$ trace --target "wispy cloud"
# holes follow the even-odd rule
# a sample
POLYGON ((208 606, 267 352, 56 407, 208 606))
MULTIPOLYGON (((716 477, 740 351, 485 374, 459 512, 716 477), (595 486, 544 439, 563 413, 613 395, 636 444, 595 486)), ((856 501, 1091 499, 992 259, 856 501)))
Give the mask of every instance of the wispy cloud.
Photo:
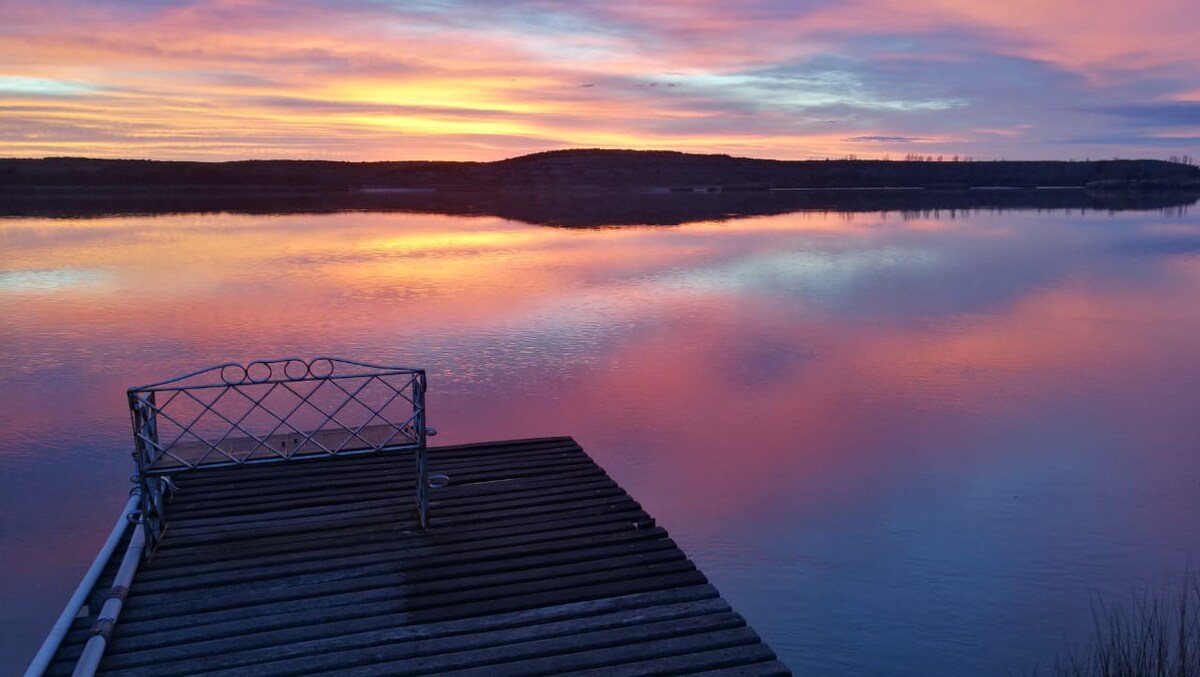
POLYGON ((1187 1, 1159 0, 1134 6, 1116 0, 984 3, 920 0, 901 4, 879 0, 754 0, 744 3, 692 0, 671 2, 394 0, 49 0, 0 6, 0 106, 6 111, 0 155, 29 156, 52 154, 178 158, 280 157, 486 159, 574 145, 662 148, 789 158, 884 154, 895 144, 917 144, 923 151, 989 157, 1161 155, 1163 133, 1180 144, 1200 125, 1197 105, 1200 15, 1187 1))
POLYGON ((97 88, 91 84, 36 77, 14 76, 0 75, 0 95, 15 96, 64 96, 77 95, 93 91, 97 88))
POLYGON ((921 137, 892 136, 876 135, 868 135, 847 138, 847 141, 858 143, 911 143, 925 140, 921 137))
POLYGON ((1139 127, 1175 127, 1200 128, 1200 101, 1176 101, 1172 102, 1110 106, 1100 106, 1081 110, 1115 117, 1139 127))

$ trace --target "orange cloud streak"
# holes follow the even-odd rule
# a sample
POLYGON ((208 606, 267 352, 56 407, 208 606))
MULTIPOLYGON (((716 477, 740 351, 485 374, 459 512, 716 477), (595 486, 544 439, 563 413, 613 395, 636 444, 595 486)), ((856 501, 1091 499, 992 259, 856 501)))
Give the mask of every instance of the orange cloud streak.
POLYGON ((0 105, 7 123, 0 133, 0 156, 37 156, 52 154, 167 158, 322 157, 341 159, 495 159, 537 150, 583 146, 662 148, 782 158, 901 155, 906 151, 971 154, 973 148, 1006 148, 990 130, 1032 125, 959 122, 927 112, 972 106, 984 95, 977 91, 918 92, 936 83, 921 79, 909 94, 883 91, 857 71, 912 60, 952 63, 976 54, 1027 59, 1099 87, 1143 80, 1147 69, 1168 69, 1178 100, 1191 100, 1200 83, 1177 68, 1200 57, 1193 35, 1198 23, 1190 3, 1162 0, 1149 8, 1112 2, 966 4, 935 0, 900 5, 862 0, 809 10, 767 1, 736 7, 709 1, 572 7, 536 12, 516 2, 485 11, 468 5, 438 13, 382 8, 371 3, 281 5, 265 0, 200 2, 178 7, 131 3, 80 4, 60 1, 9 5, 0 10, 5 30, 0 36, 0 105), (901 40, 945 33, 959 46, 906 47, 901 40), (779 68, 801 74, 797 80, 777 80, 779 68), (819 65, 836 56, 838 66, 819 65))

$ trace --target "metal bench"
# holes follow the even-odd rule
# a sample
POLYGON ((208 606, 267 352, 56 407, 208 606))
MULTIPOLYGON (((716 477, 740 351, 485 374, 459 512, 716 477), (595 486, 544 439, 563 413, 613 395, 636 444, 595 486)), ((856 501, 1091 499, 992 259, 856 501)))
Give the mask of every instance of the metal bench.
POLYGON ((314 458, 372 453, 414 451, 417 468, 414 496, 421 526, 428 526, 428 481, 426 440, 437 431, 426 426, 425 405, 426 375, 423 369, 382 366, 338 358, 320 357, 309 360, 289 358, 217 365, 168 380, 128 389, 128 397, 135 443, 136 483, 141 499, 136 518, 145 532, 145 557, 151 557, 165 527, 164 502, 175 474, 199 469, 277 463, 314 458))

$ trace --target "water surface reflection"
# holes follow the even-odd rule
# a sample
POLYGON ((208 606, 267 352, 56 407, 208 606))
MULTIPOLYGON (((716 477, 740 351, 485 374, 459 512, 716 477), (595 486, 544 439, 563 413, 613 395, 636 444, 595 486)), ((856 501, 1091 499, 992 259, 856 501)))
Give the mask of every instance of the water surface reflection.
POLYGON ((336 354, 430 368, 432 420, 445 442, 571 434, 663 523, 798 674, 996 674, 1051 660, 1065 639, 1087 632, 1090 598, 1179 570, 1200 545, 1195 495, 1200 479, 1196 338, 1200 332, 1200 220, 1184 212, 966 211, 952 219, 868 212, 765 215, 668 227, 590 230, 543 227, 498 218, 374 212, 22 218, 0 220, 0 344, 9 360, 0 380, 4 595, 3 671, 22 668, 101 540, 122 500, 131 463, 122 388, 213 362, 291 355, 336 354))

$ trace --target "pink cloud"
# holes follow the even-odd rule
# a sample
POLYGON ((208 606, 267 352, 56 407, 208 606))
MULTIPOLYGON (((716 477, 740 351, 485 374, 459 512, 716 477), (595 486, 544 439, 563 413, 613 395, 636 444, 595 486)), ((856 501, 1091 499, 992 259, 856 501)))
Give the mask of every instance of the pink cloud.
MULTIPOLYGON (((90 91, 66 97, 0 89, 0 105, 14 123, 0 134, 0 156, 57 154, 178 158, 283 157, 493 159, 523 152, 574 146, 665 148, 788 158, 883 154, 896 149, 846 141, 855 137, 930 139, 938 152, 1011 157, 1016 138, 970 130, 1030 129, 1020 137, 1026 156, 1080 151, 1051 145, 1090 123, 1093 138, 1113 134, 1112 123, 1065 111, 1071 105, 1195 97, 1200 78, 1177 65, 1200 57, 1192 36, 1198 23, 1189 5, 1171 0, 1148 6, 1014 3, 975 5, 929 0, 901 5, 865 0, 827 5, 763 2, 733 6, 708 0, 670 3, 584 3, 549 9, 520 2, 428 12, 363 3, 228 1, 153 6, 142 3, 76 3, 59 1, 6 6, 0 42, 1 77, 85 84, 90 91), (1038 77, 993 72, 1016 59, 1038 77), (377 107, 365 114, 338 110, 336 105, 377 107), (1003 110, 1024 93, 1024 111, 1003 110), (1061 89, 1062 79, 1075 83, 1073 92, 1061 89), (1060 99, 1044 96, 1054 86, 1060 99)), ((1109 146, 1093 154, 1119 154, 1109 146)))

